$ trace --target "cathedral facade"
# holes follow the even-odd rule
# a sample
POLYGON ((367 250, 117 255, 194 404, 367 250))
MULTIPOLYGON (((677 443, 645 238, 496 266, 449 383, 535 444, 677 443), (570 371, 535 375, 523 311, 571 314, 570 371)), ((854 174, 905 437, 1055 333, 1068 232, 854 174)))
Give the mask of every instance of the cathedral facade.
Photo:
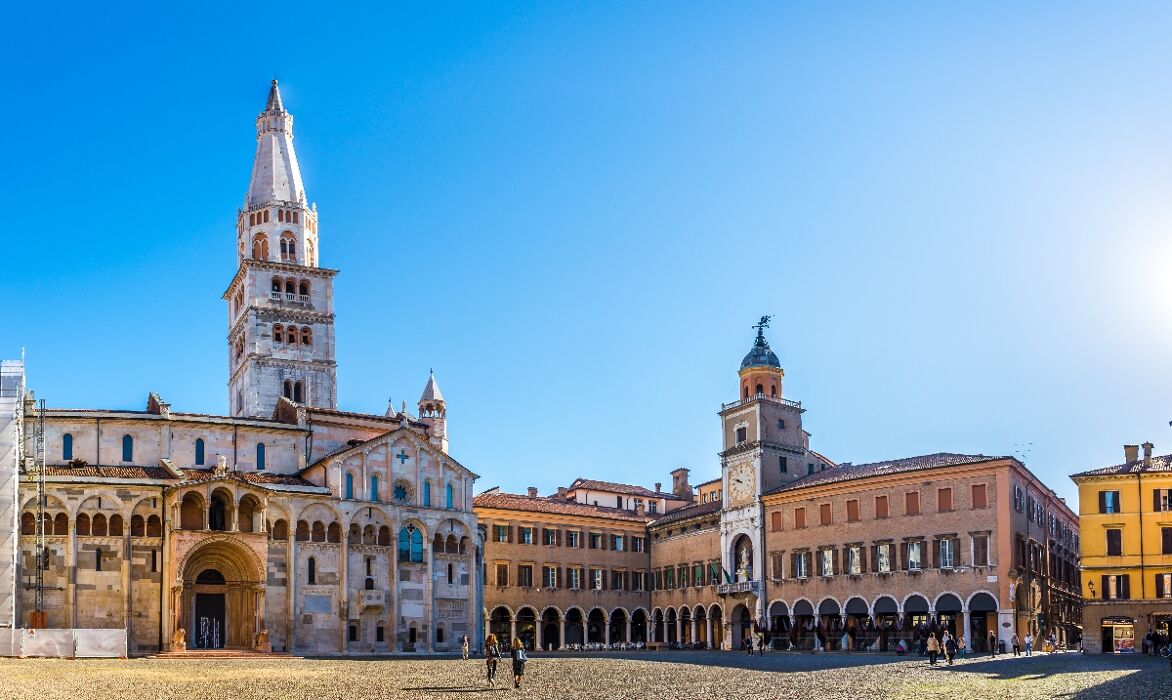
POLYGON ((476 475, 448 454, 445 401, 434 375, 428 378, 414 414, 390 406, 382 415, 337 410, 332 279, 337 271, 319 266, 319 214, 306 195, 293 145, 292 120, 274 80, 264 110, 257 119, 257 147, 249 189, 236 221, 237 271, 223 295, 228 307, 228 416, 175 411, 158 394, 150 394, 143 410, 40 408, 25 387, 21 364, 5 363, 4 399, 11 409, 0 446, 0 510, 13 513, 18 532, 2 541, 18 543, 0 564, 0 627, 125 629, 129 654, 221 648, 319 653, 368 653, 456 649, 465 633, 476 643, 482 628, 478 560, 483 547, 471 505, 476 475))

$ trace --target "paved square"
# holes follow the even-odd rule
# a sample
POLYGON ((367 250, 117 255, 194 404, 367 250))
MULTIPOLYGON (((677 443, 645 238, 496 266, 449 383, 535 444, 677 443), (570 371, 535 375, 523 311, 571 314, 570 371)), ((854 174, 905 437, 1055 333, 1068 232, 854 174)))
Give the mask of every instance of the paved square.
POLYGON ((730 653, 685 652, 665 653, 647 652, 623 655, 541 656, 530 661, 523 690, 512 690, 507 660, 501 664, 496 688, 487 687, 483 679, 484 660, 423 659, 103 660, 0 659, 1 694, 7 699, 75 700, 136 698, 322 700, 326 699, 515 697, 559 699, 632 698, 801 698, 805 699, 952 698, 1069 698, 1075 700, 1172 697, 1172 677, 1167 660, 1147 657, 1084 656, 1075 653, 999 659, 980 658, 959 663, 953 667, 931 667, 920 658, 774 654, 762 658, 730 653))

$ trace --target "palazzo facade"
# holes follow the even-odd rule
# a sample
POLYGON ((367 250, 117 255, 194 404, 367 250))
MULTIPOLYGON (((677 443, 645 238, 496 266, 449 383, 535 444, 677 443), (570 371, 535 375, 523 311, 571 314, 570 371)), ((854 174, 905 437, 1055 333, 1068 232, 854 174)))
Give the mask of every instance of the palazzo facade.
POLYGON ((333 270, 322 268, 317 206, 308 203, 293 145, 292 120, 274 80, 264 110, 257 119, 257 147, 250 185, 235 228, 238 269, 222 298, 227 302, 228 416, 178 412, 153 393, 142 410, 41 408, 24 388, 23 367, 6 362, 3 391, 8 408, 0 459, 0 511, 17 513, 19 551, 0 567, 5 612, 0 623, 13 626, 126 629, 130 654, 216 648, 332 653, 363 653, 457 649, 462 635, 477 639, 481 626, 479 560, 482 544, 472 506, 474 473, 448 454, 446 402, 433 375, 428 378, 414 414, 389 405, 384 415, 338 411, 335 372, 333 270), (44 488, 43 507, 37 508, 37 489, 44 488))

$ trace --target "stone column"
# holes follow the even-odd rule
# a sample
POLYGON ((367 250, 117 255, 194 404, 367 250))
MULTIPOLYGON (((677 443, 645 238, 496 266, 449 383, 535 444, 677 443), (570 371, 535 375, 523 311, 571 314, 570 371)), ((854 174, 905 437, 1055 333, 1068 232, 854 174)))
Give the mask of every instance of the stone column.
POLYGON ((510 646, 513 639, 516 639, 517 636, 516 619, 515 613, 510 616, 510 646))
POLYGON ((566 646, 565 625, 566 622, 564 614, 559 617, 559 631, 560 633, 559 648, 563 648, 566 646))
POLYGON ((676 622, 676 642, 678 643, 682 642, 683 636, 683 631, 682 618, 677 615, 676 622))
MULTIPOLYGON (((424 599, 424 617, 427 627, 427 637, 425 649, 433 652, 436 627, 435 622, 434 587, 434 547, 425 541, 426 554, 425 559, 424 599)), ((434 532, 432 538, 434 542, 434 532)))
POLYGON ((820 640, 817 635, 820 627, 821 616, 816 613, 813 617, 814 646, 815 650, 825 650, 820 640))
POLYGON ((605 618, 604 631, 604 641, 608 646, 611 642, 611 621, 609 615, 605 618))
POLYGON ((697 636, 698 622, 695 618, 692 618, 690 624, 690 637, 689 641, 693 643, 697 641, 696 634, 697 636))
POLYGON ((958 630, 958 636, 963 636, 971 649, 973 645, 973 641, 970 637, 970 614, 966 605, 961 612, 961 626, 958 630))
POLYGON ((66 573, 67 587, 66 594, 68 610, 67 609, 68 627, 77 628, 77 593, 76 589, 77 573, 77 548, 76 519, 73 527, 70 528, 70 536, 66 554, 66 573))
POLYGON ((713 645, 713 623, 711 617, 706 617, 706 644, 711 648, 713 645))
POLYGON ((540 650, 544 649, 543 619, 537 618, 535 625, 534 650, 540 650))
POLYGON ((626 643, 633 643, 632 632, 632 621, 630 615, 626 619, 626 643))
POLYGON ((342 532, 338 571, 339 603, 341 623, 340 628, 340 652, 346 653, 348 644, 349 610, 348 587, 348 526, 342 532))
POLYGON ((134 637, 132 633, 132 626, 131 621, 132 609, 130 567, 131 559, 131 545, 129 519, 124 521, 122 545, 122 558, 120 570, 121 583, 123 596, 123 625, 126 631, 128 650, 132 649, 134 637))
MULTIPOLYGON (((295 532, 296 520, 292 520, 289 525, 287 545, 287 557, 286 570, 287 574, 286 595, 285 651, 292 652, 295 645, 295 605, 297 589, 297 545, 295 532)), ((292 519, 295 514, 291 514, 292 519)))

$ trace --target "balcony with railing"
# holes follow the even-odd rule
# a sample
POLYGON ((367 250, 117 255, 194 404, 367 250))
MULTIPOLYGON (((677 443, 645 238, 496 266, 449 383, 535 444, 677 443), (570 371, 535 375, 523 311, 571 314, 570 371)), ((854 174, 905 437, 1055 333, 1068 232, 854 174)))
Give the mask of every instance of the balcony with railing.
POLYGON ((726 404, 722 404, 722 411, 731 409, 746 405, 756 401, 762 401, 774 403, 802 410, 802 405, 800 401, 796 401, 783 398, 770 396, 763 393, 759 393, 755 395, 748 397, 726 404))
POLYGON ((310 296, 306 295, 286 292, 270 291, 270 300, 285 305, 290 305, 304 307, 310 307, 310 296))
POLYGON ((760 594, 762 587, 762 582, 759 580, 750 580, 731 583, 724 583, 716 585, 716 593, 719 595, 730 595, 751 593, 756 594, 760 594))
POLYGON ((384 609, 386 606, 386 593, 382 590, 361 590, 355 592, 354 606, 359 610, 370 609, 384 609))

